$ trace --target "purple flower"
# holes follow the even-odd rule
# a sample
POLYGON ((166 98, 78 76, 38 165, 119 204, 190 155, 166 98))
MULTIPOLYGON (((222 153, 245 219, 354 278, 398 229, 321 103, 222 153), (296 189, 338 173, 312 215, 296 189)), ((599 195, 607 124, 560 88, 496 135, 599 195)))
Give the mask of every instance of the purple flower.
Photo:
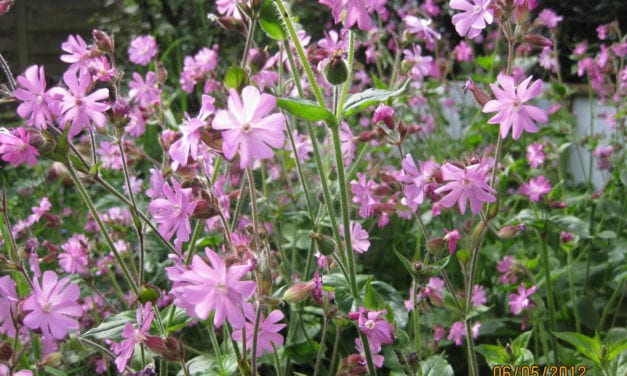
POLYGON ((485 304, 487 301, 486 293, 484 289, 481 285, 474 285, 473 288, 471 300, 472 306, 475 307, 485 304))
POLYGON ((155 313, 152 309, 152 305, 149 301, 144 307, 140 305, 136 312, 136 317, 137 329, 131 322, 126 322, 121 335, 125 339, 120 343, 113 343, 111 347, 113 353, 116 355, 115 363, 119 372, 124 372, 124 370, 135 349, 135 345, 144 343, 147 339, 147 336, 155 313))
POLYGON ((210 264, 209 266, 199 255, 195 255, 188 270, 180 269, 182 267, 168 268, 168 278, 175 281, 172 292, 177 298, 176 304, 187 310, 202 320, 206 320, 212 311, 216 312, 213 319, 214 327, 220 327, 227 319, 234 329, 242 328, 245 324, 245 319, 242 308, 246 300, 250 298, 256 289, 255 281, 240 280, 251 270, 251 265, 233 265, 227 268, 223 259, 217 254, 206 247, 205 252, 210 264))
POLYGON ((457 203, 459 207, 461 214, 465 214, 467 202, 470 201, 471 211, 474 214, 481 212, 483 202, 496 202, 495 195, 496 191, 486 183, 487 165, 481 163, 463 167, 463 168, 447 162, 441 169, 443 180, 449 182, 434 191, 438 194, 448 192, 445 196, 440 199, 439 203, 445 207, 449 208, 453 206, 457 203))
POLYGON ((374 27, 374 23, 368 13, 374 10, 372 7, 373 0, 319 0, 319 3, 328 6, 331 10, 336 24, 342 21, 344 14, 344 27, 348 29, 357 23, 358 29, 366 31, 370 30, 374 27))
POLYGON ((46 83, 44 67, 42 66, 33 65, 26 69, 23 75, 17 77, 18 87, 14 93, 15 97, 22 102, 17 108, 17 112, 20 117, 27 120, 27 125, 31 125, 41 129, 45 129, 52 124, 52 114, 48 106, 51 97, 46 92, 46 83))
POLYGON ((215 100, 212 96, 202 95, 202 105, 199 116, 192 118, 186 113, 186 121, 180 127, 181 137, 172 144, 168 152, 173 161, 173 168, 176 169, 179 165, 186 166, 190 157, 195 161, 199 154, 199 147, 203 145, 200 141, 200 129, 208 124, 206 120, 213 112, 214 108, 213 104, 215 100))
POLYGON ((449 4, 452 9, 464 11, 462 13, 456 14, 452 17, 452 21, 458 34, 463 37, 467 35, 469 38, 473 39, 480 35, 481 31, 489 24, 493 22, 494 17, 492 12, 489 8, 492 0, 450 0, 449 4))
POLYGON ((435 41, 441 39, 441 35, 435 30, 431 27, 432 19, 426 19, 410 15, 406 15, 403 20, 407 28, 407 32, 414 34, 419 38, 425 41, 428 46, 434 45, 435 41))
POLYGON ((122 160, 119 148, 117 145, 107 141, 102 141, 99 145, 97 152, 101 158, 102 166, 104 168, 108 168, 116 170, 122 170, 123 166, 122 160))
POLYGON ((130 89, 129 92, 129 97, 141 106, 146 107, 157 105, 160 101, 161 90, 157 86, 157 78, 155 73, 151 71, 147 72, 145 81, 139 73, 133 73, 133 80, 129 84, 130 89))
POLYGON ((531 178, 529 182, 524 184, 519 188, 519 192, 524 195, 527 195, 532 202, 536 202, 540 201, 540 197, 545 194, 551 191, 552 187, 550 181, 543 176, 539 176, 537 179, 531 178))
POLYGON ((528 289, 522 284, 517 288, 517 293, 511 294, 508 297, 510 309, 513 314, 517 315, 521 313, 523 309, 530 307, 534 303, 528 297, 533 294, 537 290, 537 286, 535 285, 528 289))
MULTIPOLYGON (((369 341, 370 355, 371 353, 373 364, 378 368, 382 368, 385 357, 378 353, 382 350, 380 345, 376 346, 376 345, 369 341)), ((361 365, 366 365, 367 360, 366 359, 366 354, 362 343, 360 338, 355 338, 355 348, 362 358, 360 362, 361 365)))
POLYGON ((438 164, 431 160, 423 162, 418 160, 419 169, 416 165, 411 155, 409 153, 402 162, 402 166, 405 173, 399 180, 404 183, 403 188, 403 192, 407 199, 408 206, 415 212, 419 205, 423 203, 426 196, 437 187, 434 176, 440 168, 438 164))
POLYGON ((544 145, 536 142, 534 142, 527 147, 527 151, 526 156, 527 160, 532 168, 536 168, 544 162, 546 156, 544 152, 544 145))
POLYGON ((228 101, 228 110, 218 110, 212 124, 214 129, 221 130, 224 141, 222 147, 222 151, 227 159, 232 160, 238 150, 240 155, 240 168, 244 169, 250 166, 254 159, 261 159, 272 158, 274 154, 272 148, 279 148, 284 145, 285 137, 284 133, 285 125, 285 117, 280 113, 268 114, 276 107, 276 98, 267 94, 261 94, 255 87, 248 86, 243 89, 241 98, 236 90, 231 90, 228 101))
POLYGON ((359 172, 356 175, 358 179, 357 181, 351 181, 351 190, 353 194, 352 202, 357 203, 360 207, 359 214, 361 218, 367 218, 373 215, 374 210, 379 203, 374 197, 372 191, 376 185, 373 181, 367 179, 366 175, 359 172))
POLYGON ((92 85, 91 76, 85 72, 83 73, 68 71, 63 76, 64 81, 68 87, 69 91, 59 88, 51 89, 50 92, 55 100, 53 104, 56 112, 59 116, 58 123, 63 130, 70 123, 69 137, 72 137, 80 133, 85 126, 91 129, 93 121, 100 129, 104 127, 107 119, 103 112, 110 108, 109 104, 99 102, 109 98, 109 90, 103 87, 88 95, 87 94, 92 85))
POLYGON ((84 40, 80 35, 70 35, 66 41, 61 46, 63 51, 68 53, 61 55, 60 60, 71 64, 69 70, 75 71, 78 70, 84 70, 88 67, 89 61, 92 57, 86 42, 84 40))
POLYGON ((544 8, 540 13, 536 21, 538 23, 552 29, 557 27, 558 23, 562 21, 563 17, 557 15, 552 9, 544 8))
MULTIPOLYGON (((277 323, 284 318, 284 314, 279 310, 273 310, 265 319, 262 314, 259 320, 256 353, 256 357, 260 357, 264 352, 274 353, 273 345, 278 348, 282 346, 284 342, 283 336, 279 332, 287 325, 277 323)), ((243 340, 243 331, 246 335, 245 342, 248 349, 252 350, 253 339, 256 314, 253 304, 247 302, 243 308, 246 318, 245 327, 234 330, 232 334, 232 339, 241 343, 243 340)))
POLYGON ((0 154, 2 155, 2 159, 14 166, 18 166, 24 163, 26 163, 31 166, 35 165, 37 161, 37 156, 39 156, 38 150, 30 144, 30 138, 25 129, 20 127, 15 130, 14 134, 4 133, 0 133, 0 154))
MULTIPOLYGON (((308 136, 299 133, 295 128, 292 132, 292 136, 294 140, 296 152, 294 153, 296 158, 302 163, 310 159, 313 152, 313 145, 311 141, 308 136)), ((292 150, 291 143, 288 143, 287 148, 288 150, 292 150)))
POLYGON ((412 50, 406 49, 402 51, 405 56, 405 60, 411 64, 411 68, 410 72, 413 79, 420 80, 427 76, 431 70, 433 59, 431 56, 421 56, 421 49, 420 45, 414 45, 412 50))
POLYGON ((457 243, 458 240, 461 239, 461 235, 458 229, 454 229, 450 231, 449 231, 445 229, 445 235, 443 238, 443 240, 448 242, 449 253, 452 255, 455 252, 457 243))
POLYGON ((455 52, 456 60, 460 62, 464 62, 471 61, 473 56, 473 51, 471 47, 465 41, 461 41, 458 45, 457 44, 453 50, 454 54, 455 52))
POLYGON ((148 210, 159 225, 158 228, 159 232, 166 240, 170 240, 176 231, 176 237, 175 244, 180 251, 183 243, 189 240, 191 229, 190 218, 196 207, 197 201, 192 200, 192 188, 182 188, 179 182, 172 178, 172 186, 165 184, 162 186, 163 194, 163 198, 157 198, 151 201, 148 207, 148 210))
POLYGON ((502 260, 497 263, 497 269, 501 274, 499 281, 504 284, 509 283, 515 283, 518 281, 517 270, 517 263, 515 259, 511 256, 504 256, 502 260))
POLYGON ((14 319, 16 318, 17 310, 17 305, 19 300, 16 291, 16 285, 12 278, 8 274, 0 278, 0 334, 5 334, 12 339, 16 333, 16 329, 14 325, 14 319))
MULTIPOLYGON (((363 229, 360 223, 352 221, 350 223, 350 233, 352 248, 353 251, 360 254, 367 252, 370 246, 370 242, 368 239, 368 232, 363 229)), ((343 225, 340 225, 340 232, 344 238, 344 229, 343 225)))
POLYGON ((359 330, 367 336, 369 341, 373 347, 377 348, 383 344, 393 344, 393 334, 394 328, 388 321, 380 316, 387 314, 387 310, 377 311, 372 311, 368 310, 363 307, 360 307, 358 312, 350 312, 349 317, 354 320, 357 318, 359 330))
POLYGON ((488 101, 483 108, 483 113, 495 112, 499 112, 488 121, 489 124, 500 124, 500 132, 502 139, 508 136, 511 127, 513 140, 519 139, 523 132, 536 133, 538 129, 533 121, 544 123, 548 120, 547 112, 537 107, 524 104, 532 99, 537 97, 542 93, 543 85, 542 80, 536 80, 529 86, 533 76, 530 76, 518 85, 515 85, 514 77, 503 74, 498 74, 497 81, 502 88, 495 84, 490 84, 492 90, 497 99, 488 101))
MULTIPOLYGON (((466 336, 466 327, 464 323, 460 321, 454 323, 450 329, 449 334, 446 338, 454 342, 458 346, 462 346, 463 340, 466 336)), ((477 338, 479 334, 479 330, 482 325, 478 322, 473 325, 471 331, 473 338, 477 338)))
POLYGON ((87 252, 89 252, 89 240, 82 234, 74 234, 67 242, 61 246, 64 252, 58 254, 59 264, 67 274, 86 274, 88 271, 88 259, 87 252))
POLYGON ((157 53, 157 44, 155 38, 149 35, 137 37, 131 41, 130 46, 128 49, 129 59, 132 62, 139 65, 146 66, 150 61, 157 53))
POLYGON ((68 277, 58 280, 56 273, 49 271, 45 271, 42 278, 41 284, 37 278, 33 280, 33 293, 24 301, 23 308, 27 313, 23 321, 25 326, 31 329, 39 329, 47 337, 53 337, 59 340, 63 339, 67 334, 69 330, 75 329, 79 329, 79 324, 77 318, 81 317, 83 313, 82 306, 76 302, 80 296, 80 289, 78 285, 70 282, 68 277))
POLYGON ((428 282, 423 291, 420 292, 418 296, 419 300, 429 297, 432 303, 436 305, 443 305, 443 293, 445 285, 444 281, 437 277, 431 277, 428 282))

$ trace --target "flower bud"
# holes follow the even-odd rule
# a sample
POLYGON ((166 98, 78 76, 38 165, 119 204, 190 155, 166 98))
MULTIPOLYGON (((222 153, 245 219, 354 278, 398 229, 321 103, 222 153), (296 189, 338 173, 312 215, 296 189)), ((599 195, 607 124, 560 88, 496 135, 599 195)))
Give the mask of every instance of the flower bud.
POLYGON ((217 206, 205 200, 198 200, 192 216, 193 219, 207 219, 215 216, 219 214, 219 210, 215 207, 217 206))
POLYGON ((502 239, 509 239, 515 236, 519 232, 517 226, 507 225, 509 226, 505 226, 498 230, 497 235, 502 239))
POLYGON ((129 112, 130 114, 130 107, 124 99, 119 98, 112 104, 111 109, 112 119, 115 126, 119 129, 124 128, 130 121, 129 112))
POLYGON ((480 221, 474 228, 471 234, 471 243, 473 247, 476 247, 486 227, 486 224, 482 221, 480 221))
POLYGON ((151 350, 165 359, 164 360, 172 362, 179 361, 184 359, 184 352, 185 354, 183 343, 175 337, 169 336, 164 338, 157 336, 148 335, 145 342, 146 346, 151 350))
POLYGON ((252 55, 249 60, 249 63, 253 71, 256 72, 261 71, 265 65, 268 59, 266 52, 262 50, 256 50, 252 55))
POLYGON ((427 243, 427 249, 431 254, 436 255, 440 254, 446 247, 447 243, 442 237, 431 238, 427 243))
POLYGON ((468 78, 464 87, 464 93, 468 90, 470 90, 476 102, 482 107, 486 106, 485 105, 490 99, 489 95, 484 91, 476 86, 472 80, 472 79, 468 78))
POLYGON ((498 199, 496 202, 488 204, 486 219, 488 221, 492 220, 498 214, 499 210, 499 206, 498 199))
POLYGON ((42 360, 42 361, 38 363, 40 367, 50 366, 54 366, 58 364, 64 355, 60 352, 54 352, 49 354, 42 360))
POLYGON ((10 343, 6 341, 2 341, 0 344, 0 361, 3 362, 7 362, 12 359, 13 355, 14 354, 13 349, 10 343))
POLYGON ((317 246, 320 253, 326 256, 328 256, 334 253, 336 248, 336 245, 332 239, 327 236, 316 233, 312 231, 309 236, 313 240, 314 240, 317 246))
POLYGON ((553 46, 553 42, 549 39, 543 36, 536 34, 527 34, 524 38, 526 42, 533 46, 542 48, 547 47, 551 47, 553 46))
POLYGON ((358 142, 369 142, 378 139, 379 136, 377 131, 365 131, 360 134, 357 138, 358 142))
POLYGON ((232 31, 244 33, 246 32, 244 24, 242 20, 231 17, 220 17, 215 20, 218 25, 224 29, 228 31, 232 31))
POLYGON ((145 303, 150 302, 154 305, 156 303, 160 296, 160 294, 157 288, 152 286, 146 285, 142 286, 141 285, 138 295, 138 300, 143 304, 147 304, 145 303))
POLYGON ((311 282, 297 284, 292 286, 285 291, 283 295, 284 300, 289 303, 293 303, 301 301, 307 298, 315 288, 315 284, 312 280, 311 282))
POLYGON ((574 239, 574 237, 572 233, 564 231, 560 232, 560 242, 563 244, 567 244, 573 241, 574 239))
POLYGON ((348 78, 348 69, 344 61, 341 56, 341 54, 336 51, 330 61, 327 65, 324 70, 325 76, 328 82, 333 85, 339 85, 345 82, 348 78))
POLYGON ((50 155, 54 152, 55 148, 56 142, 55 138, 49 132, 45 130, 41 130, 33 128, 27 128, 26 130, 29 136, 30 145, 36 148, 42 156, 46 156, 50 155))
POLYGON ((13 4, 13 0, 0 0, 0 16, 4 15, 10 9, 13 4))
POLYGON ((113 53, 115 46, 113 38, 104 32, 100 30, 94 29, 92 32, 92 36, 95 44, 97 48, 101 51, 109 53, 113 53))

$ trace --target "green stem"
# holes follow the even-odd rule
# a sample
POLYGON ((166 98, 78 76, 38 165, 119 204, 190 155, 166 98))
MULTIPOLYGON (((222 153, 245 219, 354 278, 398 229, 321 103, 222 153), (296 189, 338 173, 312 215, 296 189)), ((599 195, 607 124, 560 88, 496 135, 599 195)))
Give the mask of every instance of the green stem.
POLYGON ((577 302, 577 297, 575 293, 575 287, 573 267, 574 267, 572 253, 574 250, 570 249, 566 250, 567 254, 568 276, 569 282, 569 288, 573 307, 572 307, 575 319, 575 324, 577 332, 581 333, 580 317, 577 302))
POLYGON ((103 236, 108 246, 112 252, 127 282, 135 294, 138 294, 139 288, 133 280, 126 264, 117 250, 101 217, 76 172, 71 162, 67 161, 65 164, 83 200, 87 205, 103 236))
POLYGON ((310 217, 313 223, 315 221, 314 206, 312 202, 309 194, 309 190, 307 187, 307 183, 304 176, 302 166, 297 154, 296 146, 290 123, 290 121, 286 121, 287 132, 291 147, 294 154, 294 158, 296 165, 298 174, 306 201, 307 206, 310 217))
POLYGON ((323 323, 322 332, 319 349, 318 349, 314 370, 314 376, 317 376, 318 374, 321 361, 322 355, 324 351, 327 332, 328 326, 328 318, 326 312, 323 312, 323 323))
POLYGON ((2 215, 3 219, 2 228, 2 232, 3 238, 9 240, 7 245, 8 249, 8 257, 11 262, 16 263, 18 262, 17 245, 13 235, 10 223, 10 219, 8 215, 8 202, 6 189, 3 183, 3 187, 0 189, 0 193, 2 204, 2 215))
POLYGON ((338 351, 339 343, 341 336, 341 327, 340 327, 336 325, 336 333, 334 341, 333 349, 332 353, 331 362, 329 370, 329 375, 333 375, 335 370, 338 356, 338 351))
POLYGON ((342 116, 344 104, 347 96, 348 90, 352 83, 352 72, 354 61, 355 39, 355 35, 353 31, 349 28, 348 34, 349 38, 348 51, 348 57, 347 66, 348 72, 347 76, 348 78, 344 84, 342 88, 342 92, 337 105, 336 115, 339 122, 342 116))
POLYGON ((256 355, 258 343, 259 327, 261 319, 262 304, 258 301, 257 308, 255 318, 252 340, 251 357, 251 375, 256 376, 257 374, 257 357, 256 355))
POLYGON ((277 376, 283 376, 282 368, 280 364, 280 360, 278 356, 278 351, 274 343, 272 341, 271 343, 273 350, 273 357, 275 365, 276 373, 277 371, 277 376))
MULTIPOLYGON (((559 355, 557 341, 554 335, 556 331, 555 306, 553 292, 553 288, 551 280, 550 271, 547 237, 547 233, 544 232, 540 234, 541 246, 541 255, 543 266, 543 272, 546 286, 547 302, 549 313, 549 322, 551 330, 550 336, 553 349, 553 363, 556 364, 559 360, 559 355)), ((547 229, 543 230, 547 231, 547 229)))
MULTIPOLYGON (((610 311, 617 299, 623 295, 625 284, 625 280, 623 279, 619 286, 614 290, 608 302, 604 308, 602 312, 601 318, 600 320, 599 329, 603 329, 606 320, 610 311)), ((616 312, 621 311, 617 309, 616 312)), ((620 308, 620 305, 616 306, 620 308)))
POLYGON ((214 349, 215 354, 218 361, 218 365, 220 370, 220 374, 224 376, 225 372, 221 352, 213 326, 211 326, 208 331, 212 345, 214 349))
POLYGON ((198 220, 195 225, 190 242, 188 248, 188 254, 185 261, 185 264, 188 265, 191 263, 194 253, 195 255, 196 248, 196 244, 203 224, 203 220, 198 220))

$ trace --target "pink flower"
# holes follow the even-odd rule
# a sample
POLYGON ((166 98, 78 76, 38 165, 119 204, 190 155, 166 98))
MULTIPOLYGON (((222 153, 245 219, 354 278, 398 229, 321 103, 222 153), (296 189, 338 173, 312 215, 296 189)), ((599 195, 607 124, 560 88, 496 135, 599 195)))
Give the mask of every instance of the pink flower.
POLYGON ((139 73, 133 73, 133 80, 129 84, 130 89, 129 92, 129 97, 141 106, 146 107, 157 105, 160 101, 161 90, 157 86, 157 78, 155 73, 151 71, 147 72, 145 81, 139 73))
POLYGON ((60 60, 71 64, 69 70, 75 71, 79 69, 84 70, 86 69, 92 56, 86 42, 84 40, 80 35, 70 35, 66 41, 61 46, 63 51, 68 53, 61 55, 60 60))
POLYGON ((405 60, 411 64, 411 68, 410 72, 413 79, 420 80, 427 76, 431 70, 433 59, 431 56, 421 56, 421 49, 420 45, 414 45, 412 50, 404 49, 403 53, 405 56, 404 62, 405 60))
POLYGON ((461 235, 458 229, 454 229, 450 231, 449 231, 445 229, 445 235, 443 238, 443 240, 448 242, 448 246, 450 254, 454 253, 456 249, 456 245, 458 240, 461 239, 461 235))
POLYGON ((361 218, 367 218, 373 215, 375 209, 379 203, 375 198, 372 191, 377 185, 372 181, 367 179, 366 175, 359 172, 356 175, 358 179, 357 181, 353 180, 350 184, 353 195, 352 203, 357 203, 360 207, 359 214, 361 218))
MULTIPOLYGON (((379 345, 377 346, 369 341, 370 355, 371 353, 373 363, 377 368, 381 368, 385 359, 383 355, 379 354, 381 350, 381 346, 379 345)), ((367 362, 366 358, 366 354, 362 343, 360 338, 355 338, 355 347, 358 353, 360 354, 361 358, 360 364, 365 366, 367 362)))
POLYGON ((186 166, 190 157, 195 161, 198 157, 201 145, 203 145, 200 141, 200 129, 208 124, 206 120, 214 111, 213 104, 215 100, 212 96, 202 95, 202 104, 200 112, 197 117, 192 118, 186 113, 186 121, 180 127, 181 137, 172 144, 168 152, 173 161, 173 168, 176 169, 179 165, 186 166))
POLYGON ((432 303, 436 305, 443 305, 443 293, 445 285, 444 281, 437 277, 431 277, 428 282, 423 291, 419 292, 418 298, 421 300, 429 297, 432 303))
POLYGON ((41 129, 45 129, 52 124, 52 115, 48 105, 50 97, 46 92, 46 80, 43 66, 33 65, 26 69, 23 75, 17 77, 18 87, 14 93, 15 97, 22 102, 17 108, 17 112, 20 117, 27 120, 27 125, 31 125, 41 129))
POLYGON ((7 275, 0 277, 0 334, 5 334, 12 339, 16 333, 16 329, 14 325, 14 319, 16 319, 17 309, 17 305, 19 301, 16 291, 16 285, 11 276, 7 275))
POLYGON ((481 212, 483 202, 496 202, 495 195, 496 191, 486 183, 486 178, 488 166, 482 163, 467 166, 463 168, 447 162, 441 169, 443 180, 449 182, 444 185, 436 189, 435 193, 440 194, 448 192, 445 196, 440 199, 439 203, 444 206, 449 208, 453 206, 457 203, 459 207, 461 214, 465 214, 467 202, 470 201, 471 211, 474 214, 481 212))
POLYGON ((552 9, 545 8, 539 14, 536 22, 547 27, 552 29, 557 27, 558 23, 562 21, 563 17, 557 15, 552 9))
POLYGON ((403 20, 407 28, 407 32, 414 34, 419 38, 425 41, 428 46, 434 44, 436 39, 437 40, 441 39, 441 35, 435 30, 430 26, 433 20, 421 18, 410 15, 406 15, 403 20))
POLYGON ((33 294, 26 299, 23 304, 23 308, 27 313, 23 321, 25 326, 31 329, 39 329, 47 337, 53 337, 59 340, 63 339, 67 334, 69 330, 78 329, 79 325, 77 318, 81 317, 83 313, 82 306, 76 302, 80 296, 80 289, 78 285, 70 282, 68 277, 58 280, 56 273, 49 271, 44 271, 41 285, 37 278, 33 280, 33 294))
POLYGON ((529 182, 522 185, 519 189, 519 191, 521 194, 529 196, 530 201, 535 202, 540 201, 540 196, 545 194, 551 191, 552 187, 550 181, 543 176, 539 176, 537 179, 531 178, 529 182))
POLYGON ((481 285, 474 285, 473 288, 471 300, 472 306, 475 307, 485 304, 487 301, 486 293, 484 289, 481 285))
POLYGON ((245 318, 242 312, 242 307, 246 300, 250 298, 256 289, 255 281, 240 280, 251 270, 251 265, 233 265, 227 268, 223 259, 217 254, 206 247, 205 252, 210 264, 209 266, 198 254, 194 256, 189 270, 183 270, 179 268, 177 274, 175 269, 168 268, 168 277, 176 282, 171 292, 179 299, 175 303, 190 311, 202 320, 206 320, 212 311, 215 312, 213 322, 216 327, 220 327, 226 319, 236 329, 242 328, 245 324, 245 318))
POLYGON ((527 147, 527 151, 526 156, 527 160, 532 168, 536 168, 544 162, 546 156, 544 152, 544 145, 536 142, 534 142, 527 147))
POLYGON ((537 290, 537 286, 533 285, 528 291, 522 283, 517 289, 517 293, 511 294, 508 296, 510 309, 513 314, 517 315, 521 313, 523 309, 530 307, 534 303, 528 297, 533 294, 537 290))
POLYGON ((374 10, 371 7, 373 0, 319 0, 319 3, 330 7, 336 24, 342 21, 343 15, 344 13, 345 15, 344 27, 348 29, 357 23, 358 29, 366 31, 370 30, 374 27, 374 23, 368 13, 374 10))
POLYGON ((165 184, 162 186, 163 192, 163 198, 157 198, 149 203, 148 210, 159 225, 158 228, 159 232, 166 240, 170 240, 176 231, 176 237, 175 244, 180 251, 183 243, 189 240, 191 229, 190 218, 194 211, 198 202, 192 199, 192 188, 182 188, 179 182, 172 178, 172 186, 165 184))
POLYGON ((279 148, 284 145, 285 137, 284 133, 285 125, 285 117, 280 113, 268 114, 276 107, 276 98, 267 94, 260 94, 258 90, 250 85, 243 89, 241 98, 236 90, 231 90, 228 101, 228 111, 219 109, 212 124, 213 128, 222 131, 223 140, 222 151, 227 159, 232 160, 238 150, 240 155, 240 168, 244 169, 252 165, 253 159, 261 159, 272 158, 274 154, 271 148, 279 148))
POLYGON ((149 35, 139 36, 132 40, 128 49, 129 59, 132 62, 139 65, 146 66, 150 61, 157 53, 157 44, 155 38, 149 35))
POLYGON ((89 252, 89 240, 82 234, 74 234, 67 242, 61 246, 64 252, 58 254, 59 264, 66 273, 75 274, 86 274, 88 270, 88 257, 86 251, 89 252))
MULTIPOLYGON (((446 338, 454 342, 457 346, 461 346, 463 344, 463 340, 466 336, 466 327, 464 323, 460 321, 454 323, 450 329, 449 334, 446 338)), ((480 323, 475 323, 471 329, 471 331, 473 338, 477 338, 479 334, 479 330, 481 325, 480 323)))
POLYGON ((39 156, 38 150, 30 144, 30 138, 25 129, 20 127, 21 128, 16 128, 14 134, 0 133, 0 154, 2 155, 2 159, 14 166, 18 166, 24 163, 26 163, 31 166, 35 165, 37 162, 37 156, 39 156))
POLYGON ((504 284, 509 283, 515 283, 518 281, 517 270, 517 263, 515 259, 511 256, 504 256, 502 260, 497 263, 497 270, 502 274, 499 277, 499 281, 504 284))
POLYGON ((374 348, 378 347, 382 344, 393 344, 393 334, 394 328, 388 321, 380 316, 387 314, 387 310, 377 311, 372 311, 368 310, 363 307, 360 307, 358 312, 350 312, 349 317, 353 320, 357 319, 359 330, 367 336, 369 341, 374 348))
MULTIPOLYGON (((283 336, 279 332, 287 325, 277 323, 284 318, 284 314, 279 310, 273 310, 265 319, 262 314, 259 320, 256 353, 256 357, 260 357, 265 352, 274 353, 273 345, 278 348, 282 346, 284 342, 283 336)), ((254 325, 256 317, 256 313, 253 304, 247 302, 243 308, 246 318, 245 327, 234 330, 232 334, 232 339, 241 343, 243 340, 243 332, 245 331, 246 336, 245 340, 246 348, 252 350, 254 330, 254 325)))
POLYGON ((530 76, 518 85, 515 85, 514 77, 502 74, 498 74, 497 80, 502 89, 495 84, 490 84, 496 99, 488 101, 483 108, 483 113, 495 112, 499 112, 488 121, 489 124, 500 124, 500 132, 502 139, 508 136, 511 127, 513 140, 518 140, 524 131, 531 133, 537 133, 538 129, 533 121, 544 123, 548 120, 547 112, 537 107, 524 104, 532 99, 537 97, 542 93, 543 85, 542 80, 536 80, 529 86, 532 76, 530 76))
POLYGON ((419 169, 416 165, 411 155, 409 153, 402 162, 403 170, 405 174, 398 179, 404 183, 403 188, 403 192, 407 199, 408 206, 415 212, 419 205, 423 203, 426 195, 430 194, 436 187, 434 175, 439 171, 440 166, 432 160, 424 161, 426 162, 418 161, 419 169))
POLYGON ((492 23, 494 18, 492 11, 489 7, 492 0, 450 0, 449 4, 452 9, 464 11, 462 13, 456 14, 452 17, 452 21, 458 34, 463 37, 467 35, 469 38, 473 39, 480 35, 481 32, 487 25, 492 23))
POLYGON ((64 81, 68 87, 69 91, 59 88, 52 89, 50 92, 55 100, 54 104, 59 117, 58 122, 63 130, 70 123, 69 137, 72 137, 80 133, 85 126, 91 129, 93 121, 99 128, 104 128, 107 119, 103 112, 110 108, 109 104, 101 103, 102 100, 108 99, 109 95, 108 89, 104 88, 99 89, 87 96, 87 91, 91 89, 92 83, 89 73, 84 72, 82 73, 67 71, 63 76, 64 81))
POLYGON ((47 197, 43 197, 40 202, 39 206, 35 206, 31 208, 32 213, 28 218, 28 222, 33 224, 39 221, 43 215, 51 209, 52 205, 47 197))
POLYGON ((461 41, 458 45, 457 44, 453 50, 455 54, 457 61, 462 62, 464 62, 471 61, 473 56, 473 51, 471 47, 464 41, 461 41))
POLYGON ((229 17, 233 17, 236 19, 241 19, 242 17, 237 6, 238 0, 216 0, 216 4, 219 14, 229 17))
POLYGON ((149 301, 144 307, 140 305, 136 312, 136 317, 137 329, 131 322, 126 322, 121 335, 125 339, 120 343, 113 343, 111 347, 113 353, 117 355, 115 363, 119 372, 124 372, 124 370, 135 349, 135 345, 144 343, 147 339, 148 332, 155 313, 152 309, 152 305, 149 301))
POLYGON ((288 143, 287 148, 288 150, 292 150, 293 154, 302 163, 310 159, 313 152, 313 145, 311 139, 307 136, 299 133, 298 130, 294 129, 292 135, 294 141, 296 152, 294 153, 292 149, 291 143, 288 143))
MULTIPOLYGON (((351 221, 350 226, 350 234, 352 246, 352 250, 357 253, 362 254, 368 251, 370 246, 370 242, 368 239, 368 233, 362 228, 361 224, 357 222, 351 221)), ((344 229, 343 225, 340 225, 340 232, 344 238, 344 229)))
POLYGON ((97 150, 98 154, 101 158, 102 166, 104 168, 108 168, 116 170, 121 170, 123 167, 122 159, 118 145, 112 143, 107 141, 101 141, 97 150))

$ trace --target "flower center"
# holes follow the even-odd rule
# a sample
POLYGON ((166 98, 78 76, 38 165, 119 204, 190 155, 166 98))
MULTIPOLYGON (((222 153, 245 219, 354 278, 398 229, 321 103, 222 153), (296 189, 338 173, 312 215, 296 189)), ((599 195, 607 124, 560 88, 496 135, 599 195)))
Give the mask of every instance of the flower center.
POLYGON ((473 12, 474 14, 478 14, 484 9, 481 6, 477 5, 476 4, 473 8, 473 12))
POLYGON ((375 329, 376 325, 376 323, 372 320, 367 320, 364 324, 364 325, 367 329, 371 330, 375 329))
POLYGON ((75 103, 78 106, 82 106, 83 104, 83 102, 81 98, 76 98, 75 103))
POLYGON ((214 286, 215 290, 222 295, 227 295, 228 291, 228 288, 225 283, 221 282, 214 286))
POLYGON ((241 125, 242 132, 243 131, 245 133, 249 133, 252 129, 250 123, 246 122, 241 125))
POLYGON ((52 307, 52 304, 49 302, 43 302, 41 305, 42 311, 46 312, 50 312, 52 307))
POLYGON ((515 111, 519 111, 521 109, 522 103, 520 100, 516 99, 513 103, 513 108, 514 106, 515 111))

